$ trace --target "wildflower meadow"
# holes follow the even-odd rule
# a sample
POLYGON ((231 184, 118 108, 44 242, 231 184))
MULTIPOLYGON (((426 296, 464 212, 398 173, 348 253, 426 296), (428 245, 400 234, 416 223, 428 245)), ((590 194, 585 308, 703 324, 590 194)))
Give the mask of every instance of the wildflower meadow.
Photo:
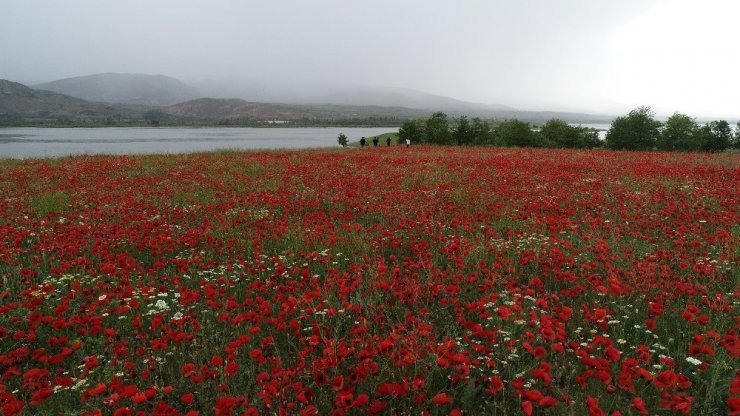
POLYGON ((740 414, 740 268, 740 155, 538 149, 395 146, 368 148, 130 156, 78 156, 52 159, 0 160, 0 415, 353 415, 368 414, 603 415, 740 414))

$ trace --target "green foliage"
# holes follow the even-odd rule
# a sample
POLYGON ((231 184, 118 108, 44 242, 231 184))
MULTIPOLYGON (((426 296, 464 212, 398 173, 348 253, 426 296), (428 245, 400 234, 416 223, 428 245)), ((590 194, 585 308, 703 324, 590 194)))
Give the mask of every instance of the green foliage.
POLYGON ((478 145, 492 144, 494 139, 493 134, 489 125, 486 121, 476 117, 471 120, 471 124, 470 128, 473 139, 473 144, 478 145))
POLYGON ((424 130, 425 122, 421 119, 417 119, 415 120, 407 120, 403 122, 399 130, 399 138, 403 143, 408 139, 413 144, 425 142, 424 137, 425 137, 424 130))
POLYGON ((668 151, 696 151, 701 150, 702 146, 701 138, 703 134, 700 134, 699 127, 695 120, 687 115, 679 113, 674 113, 666 122, 664 128, 657 141, 657 145, 658 149, 668 151))
POLYGON ((479 118, 474 118, 470 120, 465 116, 461 116, 456 121, 456 123, 452 131, 452 138, 454 143, 458 145, 489 145, 494 143, 494 137, 488 122, 479 118))
POLYGON ((597 132, 581 126, 576 127, 568 124, 564 121, 559 119, 550 119, 540 128, 540 133, 545 144, 552 147, 573 148, 593 148, 601 145, 597 132))
POLYGON ((452 132, 452 136, 454 141, 457 145, 469 145, 473 144, 474 140, 473 132, 472 127, 470 122, 466 116, 462 116, 457 119, 452 132))
POLYGON ((432 117, 426 120, 426 136, 428 139, 429 143, 440 145, 450 144, 451 135, 450 132, 446 113, 440 112, 435 112, 432 117))
POLYGON ((740 149, 740 121, 739 121, 736 126, 734 135, 733 146, 736 149, 740 149))
POLYGON ((346 147, 348 143, 348 139, 346 135, 345 134, 340 132, 337 139, 338 142, 342 147, 346 147))
POLYGON ((488 122, 478 118, 469 119, 464 115, 455 120, 455 124, 451 128, 448 122, 446 113, 436 112, 428 119, 407 120, 402 123, 398 135, 400 142, 404 143, 407 138, 413 143, 421 143, 445 145, 449 144, 466 145, 488 145, 493 144, 494 138, 488 122))
POLYGON ((673 151, 701 151, 720 152, 733 146, 733 132, 728 122, 724 120, 714 121, 700 127, 695 120, 684 114, 676 113, 667 120, 658 140, 657 145, 660 150, 673 151))
POLYGON ((654 113, 650 107, 643 106, 629 112, 627 116, 618 117, 613 121, 609 130, 606 136, 606 147, 611 149, 624 150, 650 150, 654 148, 660 132, 661 123, 654 119, 654 113))
POLYGON ((541 137, 537 132, 533 131, 529 123, 514 119, 502 122, 495 131, 496 139, 497 143, 505 146, 528 147, 543 147, 544 143, 541 137))
POLYGON ((729 148, 732 142, 732 130, 728 122, 724 120, 720 120, 711 122, 701 128, 702 150, 713 152, 719 152, 729 148))

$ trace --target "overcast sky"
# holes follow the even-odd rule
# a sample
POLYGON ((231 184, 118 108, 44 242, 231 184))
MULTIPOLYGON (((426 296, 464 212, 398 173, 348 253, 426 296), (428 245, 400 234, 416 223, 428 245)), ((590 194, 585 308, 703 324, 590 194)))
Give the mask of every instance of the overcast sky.
POLYGON ((728 0, 283 0, 202 1, 188 0, 0 0, 0 78, 33 84, 68 77, 105 72, 165 74, 187 82, 210 80, 244 80, 293 85, 321 85, 335 83, 403 87, 475 102, 504 104, 531 110, 561 110, 621 114, 639 105, 649 105, 661 115, 678 111, 699 117, 740 118, 740 23, 740 1, 728 0))

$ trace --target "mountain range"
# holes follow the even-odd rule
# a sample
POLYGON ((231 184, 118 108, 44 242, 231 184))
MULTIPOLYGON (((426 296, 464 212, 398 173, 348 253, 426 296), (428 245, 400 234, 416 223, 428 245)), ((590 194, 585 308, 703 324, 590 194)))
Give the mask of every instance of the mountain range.
POLYGON ((23 120, 34 122, 49 120, 70 119, 102 120, 109 119, 121 119, 134 117, 138 112, 131 109, 104 103, 96 103, 73 97, 49 91, 33 89, 21 84, 5 80, 0 80, 0 120, 5 122, 23 120))
POLYGON ((290 121, 311 119, 334 121, 368 119, 398 120, 428 116, 435 111, 442 111, 453 117, 463 115, 488 119, 517 118, 540 123, 551 118, 559 118, 572 122, 600 122, 612 120, 610 116, 575 113, 526 111, 499 104, 479 104, 403 88, 342 86, 323 86, 319 88, 292 88, 255 82, 238 84, 221 82, 202 82, 191 85, 170 77, 157 75, 105 73, 57 80, 29 87, 13 82, 0 80, 0 120, 51 120, 56 119, 89 120, 191 120, 247 120, 260 121, 281 120, 290 121))
POLYGON ((236 97, 260 102, 300 104, 327 104, 361 106, 398 107, 457 113, 464 111, 511 111, 516 109, 507 105, 473 103, 405 88, 377 86, 373 87, 349 84, 293 85, 267 83, 256 80, 236 82, 214 81, 200 81, 192 85, 211 98, 232 98, 236 97))
POLYGON ((106 73, 62 79, 32 86, 36 89, 47 90, 89 101, 116 104, 151 106, 161 107, 203 97, 197 89, 171 77, 160 75, 106 73))
POLYGON ((356 106, 346 106, 326 104, 312 105, 297 105, 249 102, 241 99, 222 99, 200 98, 168 106, 155 106, 126 103, 105 103, 88 101, 56 92, 34 89, 19 83, 0 79, 0 126, 55 125, 147 125, 161 122, 172 125, 222 125, 236 125, 276 121, 292 121, 304 124, 312 122, 336 124, 351 123, 383 125, 396 125, 402 119, 427 116, 428 111, 394 107, 356 106))

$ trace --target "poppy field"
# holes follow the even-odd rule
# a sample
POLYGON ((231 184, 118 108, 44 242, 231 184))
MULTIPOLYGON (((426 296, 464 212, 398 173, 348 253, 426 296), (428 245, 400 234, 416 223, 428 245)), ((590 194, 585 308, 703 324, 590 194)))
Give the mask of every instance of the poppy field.
POLYGON ((555 415, 740 414, 740 270, 740 155, 485 148, 419 147, 83 157, 0 161, 0 415, 302 415, 417 414, 555 415))

